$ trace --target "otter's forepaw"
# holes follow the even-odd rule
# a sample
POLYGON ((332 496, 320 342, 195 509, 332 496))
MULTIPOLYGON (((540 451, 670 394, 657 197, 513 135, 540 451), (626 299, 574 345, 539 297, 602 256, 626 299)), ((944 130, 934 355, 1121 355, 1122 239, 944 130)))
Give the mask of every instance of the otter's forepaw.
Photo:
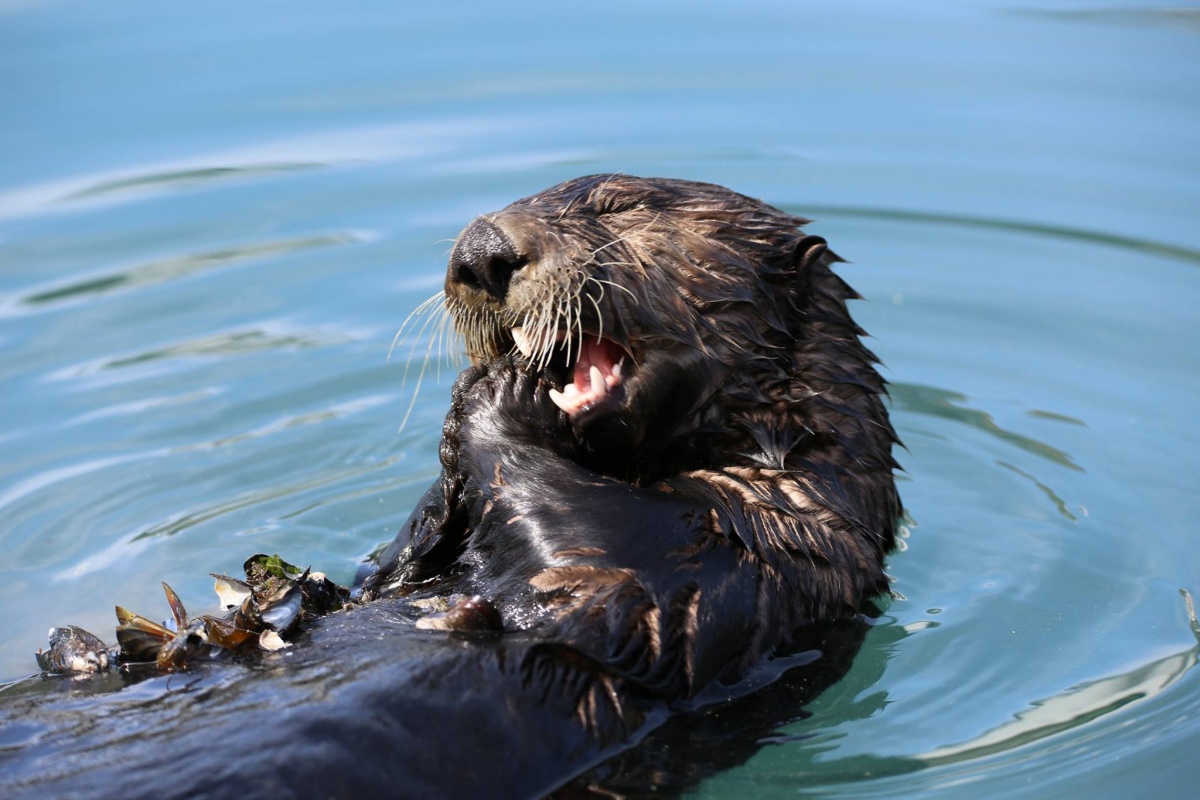
POLYGON ((472 443, 516 443, 544 446, 557 452, 574 447, 575 439, 564 414, 549 398, 551 385, 544 376, 503 357, 477 368, 486 372, 462 392, 457 434, 461 445, 468 446, 472 443))
MULTIPOLYGON (((470 366, 461 372, 456 379, 451 391, 451 405, 443 424, 442 437, 439 446, 439 456, 445 475, 457 474, 458 467, 460 440, 460 430, 468 412, 467 408, 469 395, 488 375, 487 363, 470 366)), ((447 497, 452 496, 453 492, 447 491, 447 497)))

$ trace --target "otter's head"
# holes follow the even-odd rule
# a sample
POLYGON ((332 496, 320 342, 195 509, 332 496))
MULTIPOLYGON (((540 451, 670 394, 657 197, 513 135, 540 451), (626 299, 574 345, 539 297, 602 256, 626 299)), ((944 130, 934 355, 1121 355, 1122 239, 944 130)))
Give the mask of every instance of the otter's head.
MULTIPOLYGON (((473 359, 491 359, 511 353, 550 375, 552 400, 569 418, 591 466, 609 474, 645 481, 675 470, 721 466, 731 457, 783 468, 787 451, 817 423, 797 405, 819 390, 804 377, 806 351, 828 340, 854 343, 862 352, 851 352, 851 380, 875 394, 883 389, 844 307, 850 290, 827 269, 834 257, 818 237, 805 236, 798 228, 808 221, 720 187, 687 181, 611 175, 574 179, 475 220, 460 234, 450 257, 445 289, 446 303, 473 359)), ((833 344, 812 355, 822 368, 840 355, 833 344)))

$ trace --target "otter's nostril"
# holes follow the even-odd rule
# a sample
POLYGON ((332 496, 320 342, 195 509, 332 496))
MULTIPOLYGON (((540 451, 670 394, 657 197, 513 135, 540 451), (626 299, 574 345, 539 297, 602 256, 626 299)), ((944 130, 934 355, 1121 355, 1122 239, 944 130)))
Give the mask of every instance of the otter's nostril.
POLYGON ((513 275, 528 264, 528 259, 517 252, 515 246, 505 233, 487 220, 480 218, 471 223, 459 237, 450 256, 447 279, 448 287, 455 284, 481 290, 498 299, 504 299, 513 275))

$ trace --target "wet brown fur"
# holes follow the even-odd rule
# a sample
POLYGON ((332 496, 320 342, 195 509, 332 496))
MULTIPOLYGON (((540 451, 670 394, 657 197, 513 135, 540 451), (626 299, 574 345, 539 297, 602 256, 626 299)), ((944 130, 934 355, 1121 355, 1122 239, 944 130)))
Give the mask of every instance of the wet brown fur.
MULTIPOLYGON (((571 180, 485 217, 512 263, 496 281, 474 278, 487 253, 460 239, 447 277, 446 301, 475 364, 460 378, 443 440, 443 474, 367 585, 369 594, 399 596, 457 592, 481 594, 497 604, 508 630, 527 630, 590 657, 602 682, 612 674, 663 697, 689 697, 714 678, 731 681, 815 620, 855 616, 864 600, 888 590, 882 559, 892 548, 900 506, 893 478, 895 436, 884 405, 885 385, 845 302, 858 296, 830 267, 839 260, 820 238, 801 231, 807 221, 715 185, 616 175, 571 180), (570 378, 559 360, 585 336, 609 338, 633 360, 619 407, 571 420, 548 401, 546 391, 570 378), (536 350, 528 361, 514 351, 513 325, 532 331, 536 350), (567 340, 551 347, 559 330, 567 340)), ((584 705, 608 694, 580 693, 584 705)))

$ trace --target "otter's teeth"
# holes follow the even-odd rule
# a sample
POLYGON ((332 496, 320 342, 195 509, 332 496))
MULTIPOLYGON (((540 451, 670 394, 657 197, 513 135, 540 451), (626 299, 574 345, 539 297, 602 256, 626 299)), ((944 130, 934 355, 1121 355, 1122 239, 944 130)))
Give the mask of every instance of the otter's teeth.
POLYGON ((532 344, 530 338, 525 332, 523 327, 513 327, 511 333, 516 347, 521 354, 527 358, 532 358, 532 344))
POLYGON ((606 382, 599 368, 593 365, 589 369, 590 386, 592 394, 598 398, 607 394, 607 387, 606 382))
POLYGON ((623 354, 619 361, 612 366, 611 375, 619 382, 622 376, 622 371, 625 357, 623 354))

